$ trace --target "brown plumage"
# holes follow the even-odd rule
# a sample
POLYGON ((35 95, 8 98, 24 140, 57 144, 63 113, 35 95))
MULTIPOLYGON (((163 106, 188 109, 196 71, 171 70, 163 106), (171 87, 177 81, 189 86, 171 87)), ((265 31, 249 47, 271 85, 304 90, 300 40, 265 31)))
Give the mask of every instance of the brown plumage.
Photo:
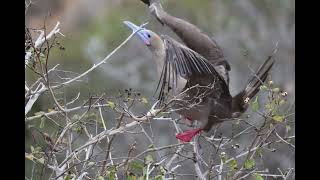
MULTIPOLYGON (((238 117, 247 109, 248 105, 247 101, 256 95, 261 85, 266 79, 271 68, 274 62, 272 58, 266 60, 249 80, 245 88, 241 91, 236 96, 232 97, 229 91, 229 72, 231 69, 229 64, 226 60, 221 49, 214 40, 204 33, 194 25, 181 19, 172 16, 165 12, 158 1, 154 1, 142 0, 145 4, 149 5, 150 11, 156 17, 158 21, 172 29, 181 39, 186 44, 184 45, 165 35, 160 36, 153 32, 143 28, 137 34, 143 41, 151 51, 156 61, 160 78, 157 88, 159 95, 159 100, 165 103, 168 92, 176 95, 190 87, 191 89, 181 97, 181 101, 177 101, 173 107, 181 115, 190 120, 198 120, 201 124, 201 128, 188 131, 177 135, 176 137, 183 141, 189 141, 198 133, 202 130, 209 131, 213 125, 222 122, 226 119, 238 117)), ((125 22, 132 30, 137 30, 139 27, 130 22, 125 22)))

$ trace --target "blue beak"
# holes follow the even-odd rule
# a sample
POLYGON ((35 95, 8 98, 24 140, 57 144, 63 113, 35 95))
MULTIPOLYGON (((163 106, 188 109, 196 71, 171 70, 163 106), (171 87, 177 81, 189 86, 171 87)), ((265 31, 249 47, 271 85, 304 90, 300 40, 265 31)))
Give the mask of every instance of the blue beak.
POLYGON ((123 21, 123 23, 129 27, 133 32, 138 31, 137 33, 136 33, 141 40, 147 45, 150 45, 150 37, 148 37, 148 34, 147 29, 140 27, 136 25, 129 21, 123 21))

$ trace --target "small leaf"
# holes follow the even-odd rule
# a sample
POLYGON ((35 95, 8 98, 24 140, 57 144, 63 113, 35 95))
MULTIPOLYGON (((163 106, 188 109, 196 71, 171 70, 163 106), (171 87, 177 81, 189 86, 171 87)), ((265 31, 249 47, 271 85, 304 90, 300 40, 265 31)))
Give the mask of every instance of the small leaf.
POLYGON ((221 152, 220 157, 223 163, 225 163, 226 159, 226 153, 225 152, 221 152))
POLYGON ((148 164, 154 162, 153 158, 149 153, 145 158, 145 164, 148 164))
POLYGON ((49 112, 55 111, 54 110, 49 108, 48 111, 49 112))
POLYGON ((244 164, 244 168, 248 170, 249 170, 255 167, 255 160, 253 159, 247 159, 244 164))
POLYGON ((160 171, 163 176, 166 172, 165 168, 162 166, 160 166, 160 171))
POLYGON ((65 176, 64 179, 65 180, 71 180, 71 175, 69 174, 65 176))
POLYGON ((115 174, 117 170, 117 168, 114 164, 113 166, 109 167, 107 172, 109 180, 110 179, 114 179, 115 178, 115 174))
POLYGON ((141 100, 142 103, 147 104, 148 102, 146 98, 142 97, 141 100))
POLYGON ((283 105, 286 101, 283 99, 281 101, 280 99, 279 105, 283 105))
POLYGON ((38 145, 35 149, 34 147, 34 153, 38 153, 43 149, 39 146, 38 145))
POLYGON ((76 120, 74 121, 79 120, 80 116, 77 114, 76 114, 72 116, 72 120, 76 120))
POLYGON ((93 162, 90 162, 89 161, 88 166, 92 166, 96 163, 93 162))
POLYGON ((104 177, 100 176, 96 178, 98 179, 96 180, 104 180, 104 177))
POLYGON ((230 165, 232 170, 234 170, 238 169, 238 165, 236 160, 234 159, 230 161, 230 165))
POLYGON ((32 145, 30 146, 31 152, 32 154, 34 151, 34 147, 32 145))
POLYGON ((262 148, 258 148, 256 152, 257 156, 260 156, 258 157, 262 158, 262 148))
POLYGON ((135 175, 132 173, 130 173, 126 178, 126 180, 136 180, 137 179, 135 175))
POLYGON ((45 114, 45 112, 41 111, 34 113, 35 116, 41 116, 45 114))
POLYGON ((111 101, 107 101, 107 107, 111 107, 109 108, 114 109, 115 107, 115 103, 111 101))
POLYGON ((264 180, 264 179, 260 174, 254 173, 253 175, 255 178, 255 180, 264 180))
POLYGON ((287 134, 291 129, 291 126, 287 125, 286 126, 286 130, 287 134))
POLYGON ((283 122, 283 121, 285 117, 282 115, 276 115, 272 117, 272 119, 278 122, 283 122))
POLYGON ((271 79, 268 83, 269 86, 270 84, 270 86, 274 84, 274 83, 271 79))
POLYGON ((164 180, 164 177, 161 175, 157 175, 155 178, 155 180, 164 180))
POLYGON ((26 153, 25 158, 30 160, 33 161, 34 156, 32 154, 26 153))
POLYGON ((75 177, 75 174, 69 174, 65 176, 64 179, 65 180, 71 180, 75 179, 76 175, 75 177))
POLYGON ((266 85, 262 85, 261 87, 260 85, 260 90, 264 91, 268 89, 266 85))
POLYGON ((45 160, 43 157, 36 160, 38 161, 38 162, 42 164, 44 164, 45 160))
POLYGON ((278 93, 280 90, 279 88, 274 88, 273 87, 272 92, 278 93))
POLYGON ((40 129, 44 128, 45 123, 45 119, 47 118, 43 117, 42 116, 40 123, 39 128, 42 128, 40 129))
POLYGON ((259 108, 258 96, 257 95, 255 99, 252 103, 251 106, 254 111, 257 111, 259 108))
POLYGON ((142 171, 143 167, 143 164, 137 161, 133 161, 130 163, 130 167, 135 170, 140 171, 142 171))
POLYGON ((273 110, 274 107, 272 103, 267 103, 265 106, 266 109, 270 111, 273 110))
POLYGON ((79 134, 83 133, 82 132, 82 128, 83 129, 81 125, 76 125, 71 129, 74 131, 79 134))
POLYGON ((147 147, 151 149, 154 148, 154 144, 151 144, 147 147))

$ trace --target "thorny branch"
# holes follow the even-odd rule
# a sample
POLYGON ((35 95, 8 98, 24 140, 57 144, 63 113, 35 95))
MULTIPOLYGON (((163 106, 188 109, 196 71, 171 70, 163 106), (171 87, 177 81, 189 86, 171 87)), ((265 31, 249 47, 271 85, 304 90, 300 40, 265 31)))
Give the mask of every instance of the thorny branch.
MULTIPOLYGON (((158 101, 153 103, 145 114, 135 112, 135 107, 141 98, 133 92, 126 97, 109 97, 104 94, 95 97, 91 96, 84 104, 78 105, 82 95, 78 92, 68 103, 64 97, 64 102, 60 102, 57 90, 77 82, 103 64, 133 37, 137 31, 131 34, 117 47, 103 59, 84 72, 73 77, 59 78, 61 82, 53 82, 48 75, 58 72, 57 65, 48 70, 46 58, 44 71, 33 71, 41 77, 30 85, 25 83, 25 96, 26 100, 25 111, 25 124, 35 123, 39 120, 44 121, 50 120, 58 128, 54 134, 45 136, 51 148, 41 151, 33 147, 30 153, 26 153, 26 157, 32 160, 34 164, 41 164, 51 170, 53 179, 64 179, 71 174, 73 179, 94 179, 100 176, 105 176, 120 179, 125 176, 143 176, 147 179, 151 179, 157 175, 167 179, 172 179, 189 176, 200 179, 223 179, 227 178, 242 179, 257 174, 264 177, 281 177, 285 179, 294 174, 294 170, 291 166, 288 171, 279 168, 279 172, 269 172, 260 170, 262 166, 246 167, 246 161, 253 159, 257 159, 257 155, 262 155, 261 151, 270 151, 270 147, 276 144, 286 145, 294 150, 296 145, 292 142, 296 136, 287 134, 282 137, 279 128, 281 123, 287 125, 285 120, 277 124, 273 118, 273 111, 256 112, 264 118, 260 121, 265 123, 261 126, 244 119, 233 119, 224 123, 238 127, 233 129, 231 136, 220 133, 220 126, 215 127, 213 134, 197 136, 191 143, 172 142, 168 144, 159 143, 158 138, 154 138, 154 127, 149 124, 155 121, 160 121, 174 127, 174 131, 167 134, 173 139, 175 133, 180 133, 181 129, 178 120, 172 117, 172 113, 182 109, 174 109, 172 104, 181 104, 184 109, 189 109, 198 105, 209 90, 214 87, 214 83, 209 86, 194 85, 177 95, 168 95, 168 101, 162 106, 158 106, 158 101), (49 98, 55 102, 56 107, 47 112, 27 116, 37 99, 48 90, 50 94, 49 98), (201 88, 207 90, 199 92, 193 100, 187 101, 182 99, 189 90, 197 90, 201 88), (247 135, 254 137, 249 145, 237 144, 240 137, 247 135), (122 143, 129 146, 126 153, 120 153, 118 137, 122 143), (111 113, 119 118, 112 119, 106 118, 105 113, 111 113), (193 172, 185 173, 182 167, 187 167, 189 165, 193 172), (148 140, 142 144, 137 143, 142 137, 148 140), (149 125, 150 133, 143 125, 149 125), (116 121, 115 126, 110 126, 112 121, 116 121), (210 150, 209 154, 205 153, 206 148, 210 150), (236 161, 237 168, 232 167, 236 161), (140 169, 138 173, 135 168, 140 169)), ((48 35, 44 31, 40 31, 40 35, 32 45, 33 49, 39 48, 50 39, 54 39, 55 34, 60 34, 59 21, 48 35)), ((26 66, 33 57, 38 59, 39 54, 35 54, 29 49, 25 55, 26 66)), ((271 101, 275 101, 273 92, 268 91, 272 96, 271 101)), ((50 48, 47 43, 47 54, 50 48)), ((284 118, 290 118, 287 114, 284 118)))

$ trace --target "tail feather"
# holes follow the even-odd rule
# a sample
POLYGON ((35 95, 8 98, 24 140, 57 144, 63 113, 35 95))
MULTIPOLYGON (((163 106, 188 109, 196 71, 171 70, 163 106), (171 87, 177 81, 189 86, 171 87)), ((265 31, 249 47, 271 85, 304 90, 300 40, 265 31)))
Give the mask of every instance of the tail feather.
POLYGON ((242 91, 234 97, 233 96, 232 108, 233 113, 233 117, 238 117, 241 113, 245 112, 248 107, 248 103, 246 101, 250 100, 251 99, 259 92, 260 88, 260 87, 266 80, 268 76, 269 72, 272 67, 274 63, 274 59, 271 57, 269 57, 255 72, 249 79, 247 84, 243 91, 242 91))
POLYGON ((274 59, 272 58, 268 58, 258 69, 251 77, 248 82, 247 85, 244 90, 244 99, 248 98, 250 99, 254 97, 260 89, 259 88, 265 81, 267 79, 269 72, 272 67, 274 63, 274 59))

